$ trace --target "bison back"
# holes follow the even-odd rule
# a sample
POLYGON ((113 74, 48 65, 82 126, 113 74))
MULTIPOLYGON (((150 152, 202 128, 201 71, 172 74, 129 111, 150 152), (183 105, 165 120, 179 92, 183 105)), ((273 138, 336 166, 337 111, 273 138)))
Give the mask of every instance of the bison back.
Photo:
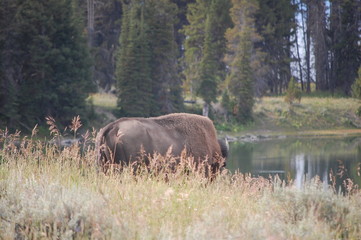
POLYGON ((98 159, 98 163, 110 162, 119 163, 123 162, 128 163, 136 159, 140 154, 141 150, 146 154, 161 153, 163 156, 171 146, 173 156, 180 156, 183 150, 186 149, 187 154, 193 156, 197 160, 204 160, 206 157, 211 164, 217 161, 222 156, 222 152, 216 136, 216 132, 212 121, 205 117, 191 114, 172 114, 153 118, 122 118, 105 126, 99 133, 97 137, 98 159))

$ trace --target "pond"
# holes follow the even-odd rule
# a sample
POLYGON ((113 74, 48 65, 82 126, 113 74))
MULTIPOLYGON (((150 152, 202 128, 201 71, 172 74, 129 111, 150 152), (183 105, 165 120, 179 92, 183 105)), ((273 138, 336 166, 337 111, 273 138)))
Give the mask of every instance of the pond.
POLYGON ((230 171, 234 172, 238 170, 243 173, 249 173, 255 176, 260 176, 267 177, 278 175, 281 179, 288 180, 293 180, 297 187, 302 187, 304 181, 318 176, 325 185, 334 183, 336 186, 341 187, 344 180, 349 178, 355 183, 361 186, 360 168, 361 166, 361 137, 322 137, 318 138, 281 138, 252 142, 231 142, 229 156, 227 160, 227 167, 230 171))

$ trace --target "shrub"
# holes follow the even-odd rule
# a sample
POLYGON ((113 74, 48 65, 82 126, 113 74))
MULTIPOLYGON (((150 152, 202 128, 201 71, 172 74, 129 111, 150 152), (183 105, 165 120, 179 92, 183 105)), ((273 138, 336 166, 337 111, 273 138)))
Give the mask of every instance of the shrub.
POLYGON ((289 82, 287 91, 285 99, 285 102, 289 103, 290 105, 297 99, 299 103, 301 100, 301 92, 298 88, 296 84, 296 82, 292 76, 291 79, 289 82))
POLYGON ((352 96, 355 98, 361 99, 361 65, 358 71, 358 77, 355 81, 352 86, 352 96))
POLYGON ((359 106, 356 111, 356 115, 360 117, 361 117, 361 106, 359 106))

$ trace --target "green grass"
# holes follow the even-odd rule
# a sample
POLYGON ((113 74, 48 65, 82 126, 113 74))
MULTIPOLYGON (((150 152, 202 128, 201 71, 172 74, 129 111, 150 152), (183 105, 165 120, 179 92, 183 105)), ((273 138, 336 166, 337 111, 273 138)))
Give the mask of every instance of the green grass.
MULTIPOLYGON (((361 103, 359 100, 351 98, 334 98, 327 95, 322 96, 322 93, 312 93, 316 96, 303 96, 300 103, 296 102, 291 106, 284 101, 284 96, 276 97, 264 97, 256 101, 253 110, 254 122, 244 125, 231 121, 227 123, 224 120, 224 116, 211 115, 215 120, 216 127, 219 131, 236 133, 240 132, 260 130, 283 131, 313 131, 332 130, 354 129, 361 128, 361 119, 357 113, 361 103)), ((114 119, 111 113, 116 109, 116 105, 117 99, 115 95, 98 93, 94 94, 89 97, 96 109, 98 114, 103 116, 102 122, 106 123, 114 119)), ((202 101, 198 99, 197 104, 185 104, 187 112, 201 114, 202 105, 202 101)))
POLYGON ((344 195, 336 194, 332 188, 324 189, 322 184, 316 179, 306 184, 303 189, 297 189, 291 184, 286 184, 277 179, 252 178, 248 175, 223 173, 211 182, 200 172, 190 165, 183 165, 171 173, 165 170, 154 175, 154 166, 150 172, 143 167, 138 175, 133 175, 131 168, 126 168, 120 173, 116 171, 108 174, 98 173, 94 163, 95 154, 92 147, 76 146, 62 150, 39 141, 24 141, 20 148, 13 146, 15 136, 6 135, 2 132, 1 142, 4 146, 0 152, 0 239, 184 239, 359 239, 361 235, 361 192, 349 182, 349 191, 344 195), (81 155, 80 149, 86 149, 81 155))
POLYGON ((112 110, 116 108, 117 106, 117 98, 116 96, 112 94, 102 93, 94 93, 96 94, 92 94, 88 97, 88 101, 91 101, 94 106, 96 107, 100 107, 105 109, 112 110))
POLYGON ((358 108, 361 104, 359 100, 348 98, 333 98, 307 97, 303 97, 300 103, 295 103, 291 106, 285 102, 283 97, 264 97, 254 105, 255 128, 261 129, 290 130, 315 130, 338 129, 346 129, 361 128, 361 120, 356 113, 358 108))

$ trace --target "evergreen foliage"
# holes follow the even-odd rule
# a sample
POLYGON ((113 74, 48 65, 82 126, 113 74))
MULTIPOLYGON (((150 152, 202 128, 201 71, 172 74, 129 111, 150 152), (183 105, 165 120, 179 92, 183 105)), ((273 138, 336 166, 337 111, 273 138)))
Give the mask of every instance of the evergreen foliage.
POLYGON ((119 97, 118 104, 121 116, 156 116, 162 114, 179 111, 183 109, 183 102, 181 94, 181 87, 177 63, 177 52, 178 48, 175 41, 174 30, 174 25, 176 21, 176 5, 166 0, 159 1, 153 0, 134 0, 127 4, 123 3, 123 15, 122 30, 120 38, 120 49, 118 54, 117 67, 118 97, 119 97))
POLYGON ((301 92, 299 88, 298 89, 297 84, 294 78, 295 77, 291 77, 291 78, 288 84, 288 87, 285 98, 285 102, 286 102, 291 105, 296 100, 301 101, 301 92))
POLYGON ((17 56, 17 52, 12 49, 16 48, 16 42, 14 41, 16 33, 15 28, 15 24, 12 20, 15 16, 18 3, 13 0, 0 0, 0 71, 0 124, 4 126, 6 125, 10 128, 15 128, 20 116, 18 110, 18 93, 17 89, 18 77, 18 73, 19 69, 14 64, 21 56, 17 56))
POLYGON ((185 50, 184 55, 184 61, 185 67, 184 71, 185 79, 184 87, 186 92, 188 92, 192 95, 196 94, 197 89, 199 89, 199 80, 200 65, 203 54, 202 52, 204 41, 205 36, 204 35, 205 23, 207 11, 207 0, 196 0, 194 3, 188 4, 187 12, 186 16, 189 23, 183 27, 182 31, 187 37, 185 38, 184 45, 185 50))
MULTIPOLYGON (((311 91, 311 80, 316 84, 316 90, 359 97, 360 85, 357 73, 361 62, 360 33, 360 0, 291 1, 287 0, 104 0, 91 1, 80 0, 0 0, 0 125, 12 128, 31 128, 36 123, 43 123, 45 116, 50 115, 64 124, 75 115, 87 115, 85 100, 89 92, 95 90, 93 80, 101 90, 111 91, 116 83, 119 111, 121 116, 153 116, 184 110, 182 91, 193 98, 197 96, 205 100, 204 115, 221 94, 226 109, 241 121, 249 119, 254 95, 260 97, 266 94, 281 94, 285 91, 291 92, 288 85, 292 75, 302 86, 307 80, 307 92, 311 91), (86 21, 90 6, 93 11, 88 17, 93 21, 86 21), (297 72, 293 66, 294 61, 298 61, 297 72), (88 47, 85 39, 88 35, 88 47)), ((294 98, 287 100, 293 102, 294 98)))
MULTIPOLYGON (((217 101, 218 91, 218 86, 221 80, 225 79, 225 65, 223 60, 226 49, 226 40, 224 35, 227 28, 231 26, 232 22, 229 15, 229 10, 231 6, 230 1, 218 0, 212 0, 207 6, 206 1, 199 0, 190 7, 187 14, 190 26, 184 28, 184 32, 190 37, 186 42, 186 50, 185 54, 186 68, 185 72, 187 80, 192 82, 189 84, 196 87, 196 94, 201 97, 205 102, 205 109, 207 109, 210 103, 217 101)), ((208 115, 207 110, 202 114, 208 115)))
POLYGON ((176 39, 175 26, 178 21, 177 16, 178 10, 177 5, 168 0, 153 0, 149 2, 149 11, 151 28, 149 34, 151 40, 152 58, 152 67, 153 90, 153 94, 156 98, 156 104, 159 109, 156 115, 175 112, 183 111, 183 102, 181 84, 181 80, 179 75, 178 54, 179 54, 176 39))
POLYGON ((361 65, 358 70, 358 76, 355 80, 352 86, 352 96, 355 98, 361 99, 361 65))
POLYGON ((5 42, 10 40, 13 44, 7 44, 2 51, 7 55, 6 63, 2 62, 1 68, 6 71, 4 80, 12 92, 7 98, 8 102, 16 99, 17 108, 16 113, 21 116, 17 121, 23 126, 31 127, 36 123, 44 121, 44 117, 50 115, 63 123, 78 114, 85 115, 85 100, 88 92, 94 89, 89 75, 90 59, 84 39, 81 33, 81 24, 75 10, 72 0, 58 0, 40 1, 29 0, 16 2, 16 9, 12 18, 11 27, 7 33, 15 30, 16 34, 5 35, 5 42), (9 65, 11 69, 5 69, 9 65))
MULTIPOLYGON (((238 121, 244 123, 252 119, 252 110, 254 102, 254 92, 256 77, 258 73, 258 68, 261 61, 261 55, 258 49, 255 48, 255 43, 261 39, 259 35, 256 32, 254 15, 258 9, 257 1, 232 0, 233 5, 230 11, 234 26, 234 27, 227 30, 226 35, 228 42, 228 53, 226 57, 226 61, 229 65, 230 72, 227 78, 228 88, 231 94, 231 98, 233 103, 232 113, 237 120, 238 121)), ((229 110, 229 106, 224 107, 229 110)))
POLYGON ((222 95, 221 104, 226 111, 226 113, 227 119, 229 115, 233 113, 233 110, 235 105, 233 99, 231 99, 230 95, 227 89, 225 90, 224 90, 222 95))
POLYGON ((257 47, 261 48, 263 52, 267 53, 265 58, 265 62, 267 69, 266 78, 267 76, 267 85, 269 86, 271 93, 280 94, 287 85, 291 75, 291 46, 293 45, 293 41, 291 41, 291 37, 295 34, 295 21, 293 20, 295 17, 296 8, 292 3, 292 1, 286 0, 258 0, 259 4, 259 9, 255 17, 256 21, 257 32, 263 37, 263 41, 257 42, 257 47))
POLYGON ((231 92, 235 97, 236 101, 236 105, 234 110, 234 114, 237 120, 242 123, 246 123, 252 119, 252 109, 254 104, 253 83, 254 81, 252 73, 251 62, 252 42, 250 38, 250 30, 245 25, 240 35, 239 48, 234 59, 232 66, 232 71, 229 76, 230 80, 229 87, 231 92))
POLYGON ((211 29, 214 23, 211 15, 208 15, 206 20, 205 33, 205 37, 203 49, 203 56, 200 65, 200 70, 199 77, 198 81, 200 82, 200 86, 197 90, 197 95, 201 96, 206 103, 209 104, 213 101, 215 101, 217 96, 217 84, 219 80, 217 74, 217 61, 216 54, 215 49, 216 51, 215 41, 211 38, 213 37, 211 29))
MULTIPOLYGON (((114 74, 115 76, 115 57, 119 40, 120 30, 121 32, 122 5, 119 0, 115 0, 111 1, 107 0, 93 0, 94 4, 94 17, 95 21, 92 39, 87 41, 91 42, 91 51, 92 57, 96 63, 94 65, 93 72, 94 78, 100 89, 107 91, 111 90, 114 85, 116 84, 114 74)), ((85 10, 85 6, 89 1, 81 0, 85 10)), ((88 39, 90 34, 88 31, 88 39)))
POLYGON ((190 4, 196 1, 194 0, 172 0, 170 1, 177 5, 178 10, 177 11, 177 20, 175 24, 175 40, 177 44, 178 48, 179 57, 182 58, 184 57, 184 44, 186 40, 186 36, 182 30, 183 26, 187 25, 188 24, 187 15, 187 8, 188 10, 190 4))
POLYGON ((332 58, 330 60, 332 68, 331 73, 330 87, 333 91, 338 89, 347 95, 351 95, 351 86, 353 82, 357 77, 357 72, 361 62, 361 49, 360 45, 361 37, 361 22, 360 18, 361 14, 360 0, 341 0, 337 1, 332 1, 331 8, 330 24, 331 26, 330 31, 332 39, 331 49, 331 54, 332 58))
POLYGON ((133 3, 123 6, 123 12, 122 29, 120 41, 121 48, 119 52, 117 68, 117 76, 119 93, 118 98, 118 105, 121 110, 121 115, 134 116, 149 116, 151 111, 152 101, 152 87, 150 65, 151 58, 149 38, 146 34, 147 28, 144 18, 144 5, 141 5, 140 1, 133 1, 133 3))

